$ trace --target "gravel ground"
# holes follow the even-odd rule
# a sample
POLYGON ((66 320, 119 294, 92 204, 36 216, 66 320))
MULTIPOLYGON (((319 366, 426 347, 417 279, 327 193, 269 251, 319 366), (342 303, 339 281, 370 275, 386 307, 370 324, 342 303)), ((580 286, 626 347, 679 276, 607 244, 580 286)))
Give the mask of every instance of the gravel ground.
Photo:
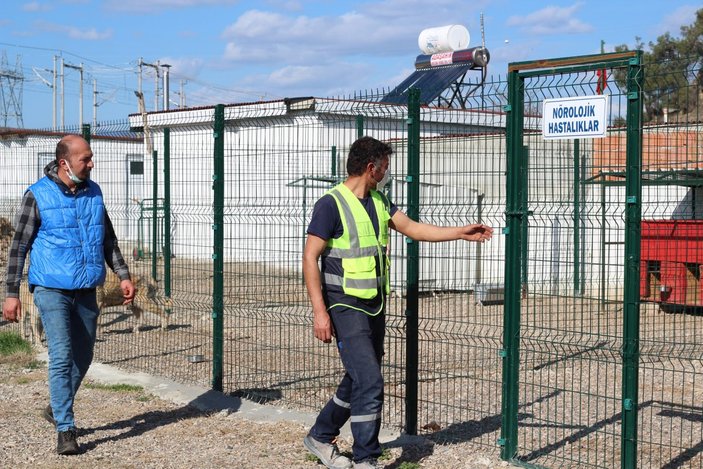
MULTIPOLYGON (((275 408, 253 417, 244 411, 216 410, 181 403, 176 399, 166 399, 149 391, 157 388, 144 387, 140 390, 118 391, 106 387, 105 381, 98 378, 91 372, 79 394, 75 408, 80 442, 85 451, 82 455, 61 457, 55 454, 55 431, 38 415, 48 401, 46 364, 34 368, 17 365, 16 361, 0 365, 0 431, 3 435, 0 445, 3 467, 61 468, 80 467, 121 468, 206 468, 224 467, 243 468, 323 468, 304 449, 302 441, 308 424, 269 417, 276 414, 275 408)), ((491 454, 490 449, 465 443, 440 445, 428 439, 401 437, 384 443, 384 468, 463 468, 482 469, 515 467, 499 459, 497 450, 491 454)), ((340 448, 343 453, 351 454, 349 435, 340 439, 340 448)))

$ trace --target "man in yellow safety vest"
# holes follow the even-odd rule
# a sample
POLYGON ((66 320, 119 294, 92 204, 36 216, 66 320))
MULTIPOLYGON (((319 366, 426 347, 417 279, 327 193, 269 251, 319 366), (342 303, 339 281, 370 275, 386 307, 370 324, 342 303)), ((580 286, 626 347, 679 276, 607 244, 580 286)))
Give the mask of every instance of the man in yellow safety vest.
POLYGON ((377 459, 381 454, 379 439, 383 398, 383 380, 381 369, 385 331, 385 301, 389 291, 388 227, 416 241, 447 241, 463 239, 468 241, 483 242, 491 238, 493 229, 479 223, 453 227, 443 227, 416 222, 403 213, 380 191, 388 180, 390 155, 394 152, 389 145, 370 137, 361 137, 351 145, 347 161, 348 178, 321 197, 314 208, 303 256, 303 271, 313 311, 314 334, 317 339, 329 344, 334 336, 346 372, 335 394, 321 411, 304 441, 305 446, 330 469, 377 468, 377 459), (334 442, 341 428, 350 418, 353 438, 353 461, 340 454, 334 442))

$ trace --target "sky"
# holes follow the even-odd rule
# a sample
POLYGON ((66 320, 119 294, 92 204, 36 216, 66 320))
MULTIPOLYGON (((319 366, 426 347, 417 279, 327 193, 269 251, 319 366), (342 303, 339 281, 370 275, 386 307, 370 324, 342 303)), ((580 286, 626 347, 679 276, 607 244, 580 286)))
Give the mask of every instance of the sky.
MULTIPOLYGON (((557 1, 513 0, 256 0, 4 0, 0 24, 0 126, 19 127, 15 110, 21 109, 23 128, 48 129, 54 125, 53 96, 57 94, 56 125, 61 126, 62 107, 65 127, 79 125, 81 66, 83 78, 83 123, 123 120, 139 110, 136 95, 141 75, 146 111, 155 111, 155 65, 169 64, 169 108, 226 104, 305 96, 326 97, 349 96, 355 92, 395 87, 412 72, 419 50, 418 37, 425 28, 457 24, 468 28, 471 48, 482 44, 481 16, 486 46, 490 52, 489 75, 505 77, 508 63, 599 53, 603 40, 606 53, 624 43, 633 49, 638 37, 646 44, 667 32, 679 38, 681 26, 693 24, 699 0, 640 1, 635 4, 622 0, 557 1), (63 94, 60 79, 60 62, 64 63, 63 94), (54 61, 59 75, 54 87, 54 61), (21 81, 6 76, 23 76, 21 81)), ((159 97, 158 106, 163 109, 163 97, 159 97)))

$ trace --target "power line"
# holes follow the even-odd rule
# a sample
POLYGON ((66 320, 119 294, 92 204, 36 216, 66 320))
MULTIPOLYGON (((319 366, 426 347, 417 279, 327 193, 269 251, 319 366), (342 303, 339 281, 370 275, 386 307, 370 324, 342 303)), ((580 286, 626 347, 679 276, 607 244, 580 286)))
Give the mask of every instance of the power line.
MULTIPOLYGON (((27 50, 41 51, 51 53, 61 58, 68 57, 80 59, 84 74, 79 84, 77 74, 67 74, 63 77, 66 85, 64 92, 65 96, 76 97, 81 95, 72 88, 81 88, 83 79, 90 82, 97 80, 102 94, 110 94, 109 102, 115 106, 130 107, 135 105, 133 95, 135 88, 135 82, 140 75, 139 64, 136 60, 117 65, 110 64, 61 49, 21 45, 7 42, 0 42, 0 46, 4 46, 27 50)), ((182 81, 181 87, 175 94, 186 96, 184 87, 186 83, 191 87, 197 86, 201 89, 190 89, 188 93, 189 101, 193 101, 193 105, 205 105, 212 104, 216 101, 229 100, 236 102, 245 100, 269 98, 274 100, 282 97, 263 91, 232 88, 183 74, 175 73, 169 73, 172 79, 182 81)), ((49 93, 41 76, 35 76, 37 70, 45 70, 46 64, 34 64, 23 68, 24 83, 28 84, 26 91, 35 96, 42 96, 49 93)), ((160 89, 154 89, 154 101, 159 103, 160 89)), ((158 83, 158 72, 153 72, 147 68, 147 74, 155 76, 158 83)), ((178 105, 185 105, 183 97, 178 105)), ((21 110, 21 98, 18 102, 21 110)))

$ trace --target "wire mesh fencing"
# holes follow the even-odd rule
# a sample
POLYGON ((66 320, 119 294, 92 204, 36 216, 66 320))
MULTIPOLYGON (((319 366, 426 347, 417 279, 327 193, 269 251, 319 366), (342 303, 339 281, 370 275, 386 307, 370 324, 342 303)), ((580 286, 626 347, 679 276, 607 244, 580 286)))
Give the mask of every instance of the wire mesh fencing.
POLYGON ((657 91, 671 83, 670 70, 681 70, 677 65, 648 69, 636 55, 625 60, 615 55, 589 61, 564 61, 552 69, 530 69, 530 64, 517 64, 524 106, 520 128, 517 174, 527 188, 516 195, 517 215, 522 218, 519 260, 515 261, 519 298, 518 367, 515 412, 516 434, 515 459, 525 464, 553 467, 700 467, 701 426, 696 403, 697 370, 701 356, 695 352, 702 337, 698 334, 699 252, 698 233, 700 219, 695 200, 700 181, 700 87, 663 94, 657 91), (545 140, 542 130, 544 116, 540 108, 545 99, 593 96, 603 91, 602 76, 608 76, 607 134, 599 139, 545 140), (677 113, 667 115, 662 110, 673 109, 676 98, 677 113), (682 93, 689 101, 682 105, 682 93))
MULTIPOLYGON (((700 467, 703 430, 700 417, 700 309, 703 305, 700 274, 701 100, 700 86, 669 94, 662 89, 680 81, 681 67, 657 68, 642 81, 627 58, 580 63, 564 70, 523 72, 522 82, 489 78, 461 109, 389 104, 372 91, 351 99, 303 98, 129 116, 129 121, 102 124, 90 130, 96 165, 91 177, 100 184, 121 247, 140 290, 141 316, 115 305, 102 310, 96 360, 290 408, 317 410, 331 397, 344 371, 333 346, 314 340, 311 313, 302 272, 302 253, 314 204, 327 191, 346 178, 346 154, 356 138, 365 134, 392 144, 390 200, 425 223, 454 226, 481 222, 494 228, 493 240, 481 245, 460 241, 414 245, 398 233, 391 236, 391 294, 386 316, 384 424, 448 443, 467 441, 503 451, 504 459, 545 467, 700 467), (542 129, 544 99, 599 95, 608 94, 607 131, 603 139, 544 140, 542 129), (632 99, 646 99, 643 115, 632 111, 632 99), (633 129, 642 148, 632 147, 633 129), (513 85, 525 93, 516 101, 513 85)), ((12 223, 24 190, 40 176, 62 134, 48 131, 2 131, 0 203, 0 251, 5 255, 12 233, 12 223)), ((31 336, 31 323, 1 326, 31 336)))
MULTIPOLYGON (((407 209, 408 165, 408 107, 381 103, 372 95, 363 100, 309 99, 227 106, 224 110, 224 129, 218 136, 213 108, 130 117, 131 129, 140 133, 127 149, 119 146, 128 137, 113 134, 93 138, 96 165, 92 177, 103 189, 111 218, 135 279, 156 290, 141 319, 115 305, 103 311, 96 360, 191 383, 212 386, 214 362, 222 361, 222 391, 258 400, 309 410, 320 408, 333 393, 344 371, 333 347, 314 340, 309 306, 301 271, 301 258, 308 223, 316 200, 346 176, 346 155, 352 142, 363 134, 391 143, 395 150, 389 196, 401 209, 407 209), (218 275, 222 278, 223 316, 221 357, 216 356, 213 299, 218 275), (224 181, 222 227, 217 227, 214 189, 218 181, 224 181), (223 229, 221 273, 214 268, 217 229, 223 229), (223 169, 216 169, 213 155, 218 137, 223 140, 223 169)), ((422 247, 419 272, 421 336, 417 361, 422 375, 419 431, 427 433, 454 425, 442 438, 455 438, 469 414, 481 425, 485 408, 497 415, 498 363, 498 305, 487 315, 470 299, 477 285, 500 282, 500 240, 481 248, 462 242, 422 247), (485 407, 475 401, 484 394, 474 394, 468 415, 459 390, 476 387, 490 391, 492 405, 485 407), (492 356, 493 370, 483 375, 492 356), (477 317, 478 325, 465 325, 477 317), (490 338, 482 331, 491 328, 490 338)), ((422 220, 446 226, 478 222, 499 226, 500 172, 504 170, 494 153, 503 150, 497 106, 477 113, 445 110, 435 119, 432 111, 423 110, 423 167, 419 178, 422 220), (486 160, 476 179, 474 157, 486 160), (481 130, 487 122, 493 126, 489 132, 481 130), (484 185, 495 186, 485 194, 484 185)), ((392 237, 392 293, 387 313, 385 422, 401 429, 405 424, 408 349, 404 300, 407 292, 406 239, 392 237)), ((40 173, 17 180, 7 211, 16 207, 23 191, 40 173)), ((34 156, 43 152, 29 144, 25 164, 35 170, 44 164, 34 156)), ((48 159, 59 136, 50 135, 45 144, 48 159)), ((496 427, 495 417, 488 422, 492 432, 496 427)), ((494 88, 504 94, 504 82, 494 88)))

